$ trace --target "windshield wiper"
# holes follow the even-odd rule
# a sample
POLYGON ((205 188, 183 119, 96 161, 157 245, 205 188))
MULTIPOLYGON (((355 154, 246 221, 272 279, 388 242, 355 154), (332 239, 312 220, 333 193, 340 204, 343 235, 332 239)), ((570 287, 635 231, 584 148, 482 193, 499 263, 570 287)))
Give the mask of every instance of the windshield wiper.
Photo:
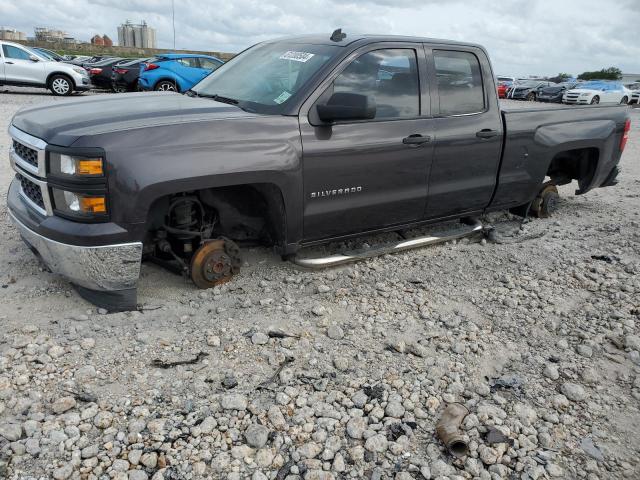
POLYGON ((239 101, 235 99, 228 97, 223 96, 216 94, 208 94, 200 93, 190 90, 186 93, 192 92, 196 96, 206 98, 210 98, 218 102, 230 104, 234 105, 238 105, 239 101))
POLYGON ((216 94, 210 96, 210 99, 211 98, 218 102, 236 105, 240 102, 237 100, 232 98, 226 97, 216 94))
POLYGON ((232 98, 223 96, 216 94, 205 94, 196 92, 192 90, 187 90, 186 94, 192 97, 210 98, 216 101, 237 106, 244 111, 248 112, 255 113, 255 110, 239 104, 240 101, 232 98))

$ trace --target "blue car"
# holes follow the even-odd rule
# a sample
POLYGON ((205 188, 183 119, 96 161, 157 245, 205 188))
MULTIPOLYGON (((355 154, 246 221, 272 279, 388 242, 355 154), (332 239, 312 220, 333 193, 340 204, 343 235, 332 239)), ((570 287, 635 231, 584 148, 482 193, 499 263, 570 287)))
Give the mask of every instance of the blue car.
POLYGON ((188 90, 222 65, 224 61, 212 56, 193 54, 161 54, 141 64, 138 85, 143 90, 170 91, 184 92, 188 90))

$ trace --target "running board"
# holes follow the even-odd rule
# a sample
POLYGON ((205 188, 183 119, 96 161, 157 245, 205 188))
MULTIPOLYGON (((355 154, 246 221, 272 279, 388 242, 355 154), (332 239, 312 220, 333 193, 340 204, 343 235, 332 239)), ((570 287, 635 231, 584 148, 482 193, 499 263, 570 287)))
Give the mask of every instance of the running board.
POLYGON ((382 255, 401 252, 407 250, 428 246, 477 235, 483 234, 484 227, 480 221, 475 221, 471 224, 463 224, 459 228, 453 229, 436 234, 401 241, 394 244, 388 244, 373 248, 364 250, 358 250, 324 257, 308 258, 301 258, 297 255, 292 258, 291 262, 301 267, 313 269, 325 268, 357 261, 382 255))

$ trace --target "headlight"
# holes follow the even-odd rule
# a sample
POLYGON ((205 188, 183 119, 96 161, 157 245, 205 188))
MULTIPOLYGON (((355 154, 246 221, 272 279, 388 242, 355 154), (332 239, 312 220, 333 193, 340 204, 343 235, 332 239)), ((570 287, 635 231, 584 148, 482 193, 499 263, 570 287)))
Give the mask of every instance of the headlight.
POLYGON ((587 96, 591 95, 591 93, 586 92, 584 93, 583 93, 579 96, 587 96))
POLYGON ((103 195, 88 194, 73 192, 52 188, 54 201, 54 206, 56 210, 75 216, 88 217, 103 216, 107 214, 107 206, 106 197, 103 195))
POLYGON ((82 75, 86 75, 87 73, 85 69, 80 67, 75 66, 71 68, 76 72, 82 75))
POLYGON ((72 176, 85 178, 86 177, 99 177, 104 176, 103 158, 99 157, 80 157, 52 152, 50 155, 50 172, 55 175, 72 176))

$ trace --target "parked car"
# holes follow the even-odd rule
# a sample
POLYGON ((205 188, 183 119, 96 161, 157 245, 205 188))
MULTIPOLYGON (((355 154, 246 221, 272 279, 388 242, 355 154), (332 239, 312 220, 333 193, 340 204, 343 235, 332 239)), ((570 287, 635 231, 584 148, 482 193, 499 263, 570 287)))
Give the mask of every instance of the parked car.
POLYGON ((85 67, 88 71, 92 86, 96 88, 107 89, 111 89, 111 81, 112 67, 113 67, 121 63, 125 63, 129 61, 128 59, 116 58, 109 58, 95 63, 89 64, 85 67))
POLYGON ((550 86, 541 88, 538 92, 537 96, 537 100, 541 102, 558 103, 562 103, 562 99, 565 91, 575 88, 578 82, 564 82, 550 86))
POLYGON ((73 64, 82 66, 86 68, 88 66, 96 63, 114 57, 106 56, 90 56, 92 57, 84 56, 79 56, 68 62, 73 64))
POLYGON ((46 58, 57 61, 62 62, 66 61, 66 59, 62 56, 53 51, 44 48, 38 47, 31 47, 33 51, 34 50, 39 53, 45 56, 46 58))
POLYGON ((628 104, 636 104, 640 105, 640 82, 635 82, 627 86, 627 87, 630 91, 630 96, 628 104))
POLYGON ((73 56, 75 55, 67 55, 67 62, 76 65, 80 65, 85 62, 89 61, 92 58, 89 56, 79 55, 73 56))
MULTIPOLYGON (((295 256, 302 247, 386 230, 397 231, 422 223, 481 215, 485 212, 508 209, 518 214, 549 215, 557 204, 557 187, 578 180, 578 194, 615 184, 630 125, 628 108, 617 106, 577 109, 500 110, 491 64, 485 49, 477 45, 413 37, 334 35, 310 35, 267 42, 250 47, 185 93, 134 93, 22 108, 11 120, 9 133, 14 141, 10 156, 16 174, 7 196, 8 210, 22 237, 53 271, 68 277, 86 299, 109 310, 136 309, 136 287, 143 255, 190 277, 196 285, 205 289, 229 280, 242 267, 239 245, 260 242, 275 246, 282 255, 305 267, 327 266, 363 257, 372 252, 305 258, 295 256)), ((393 245, 395 251, 435 241, 429 236, 393 245)), ((483 229, 474 221, 472 226, 461 226, 466 235, 483 229)), ((461 238, 451 233, 434 240, 461 238)))
POLYGON ((496 79, 498 84, 502 83, 507 85, 508 87, 516 81, 516 79, 515 77, 505 76, 498 76, 496 79))
POLYGON ((138 84, 142 90, 171 91, 185 92, 221 66, 224 62, 216 57, 196 54, 163 54, 141 64, 138 84))
POLYGON ((55 95, 69 95, 75 91, 85 91, 90 89, 88 74, 83 68, 65 63, 52 60, 46 57, 41 53, 19 44, 0 40, 0 85, 9 85, 31 87, 40 87, 49 89, 55 95))
POLYGON ((138 80, 140 72, 140 64, 148 61, 151 59, 136 59, 131 61, 122 63, 112 67, 111 82, 111 91, 119 93, 126 92, 130 92, 138 90, 138 80))
POLYGON ((535 80, 518 80, 507 89, 506 98, 531 101, 536 101, 539 91, 543 88, 553 85, 552 82, 535 80))
POLYGON ((570 104, 597 104, 602 103, 627 104, 631 96, 631 91, 624 87, 621 82, 607 81, 591 81, 578 84, 574 89, 568 90, 563 94, 563 103, 570 104))

